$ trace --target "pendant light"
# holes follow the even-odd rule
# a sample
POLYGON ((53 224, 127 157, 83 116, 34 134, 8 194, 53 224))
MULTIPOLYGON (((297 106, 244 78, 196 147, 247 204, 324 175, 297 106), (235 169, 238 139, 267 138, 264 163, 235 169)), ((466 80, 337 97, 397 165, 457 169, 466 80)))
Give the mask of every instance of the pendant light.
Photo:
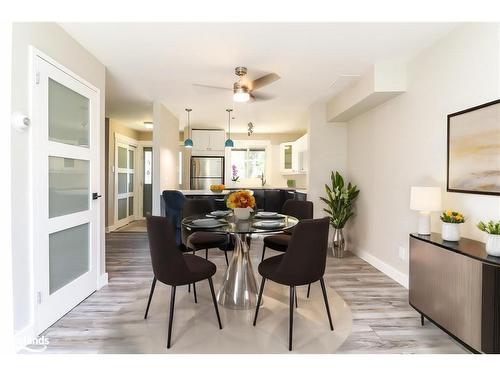
POLYGON ((231 123, 231 112, 234 110, 230 109, 226 109, 226 110, 228 113, 228 138, 225 142, 225 146, 226 148, 230 148, 234 147, 234 143, 232 139, 231 138, 231 131, 230 127, 231 123))
POLYGON ((193 110, 188 108, 184 110, 187 112, 188 134, 187 133, 188 138, 184 140, 184 147, 188 148, 192 148, 193 146, 193 142, 191 138, 190 137, 190 112, 193 110))

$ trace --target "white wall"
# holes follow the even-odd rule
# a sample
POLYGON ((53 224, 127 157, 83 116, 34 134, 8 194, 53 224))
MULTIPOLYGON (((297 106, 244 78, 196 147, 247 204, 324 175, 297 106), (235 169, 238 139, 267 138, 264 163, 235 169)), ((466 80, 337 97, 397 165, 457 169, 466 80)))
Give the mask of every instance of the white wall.
MULTIPOLYGON (((356 208, 357 215, 351 223, 351 229, 348 236, 349 248, 391 271, 408 278, 408 260, 398 258, 398 246, 408 249, 408 234, 417 228, 417 213, 409 210, 409 194, 411 185, 426 185, 441 186, 443 193, 443 208, 452 209, 464 212, 467 220, 463 227, 463 236, 482 240, 484 235, 474 227, 479 220, 490 219, 500 219, 500 197, 466 194, 446 193, 447 114, 500 98, 500 30, 498 24, 473 24, 460 27, 410 61, 408 65, 408 83, 407 92, 356 118, 347 124, 348 138, 348 173, 351 180, 358 185, 361 191, 356 208)), ((440 232, 440 223, 436 212, 433 216, 432 231, 440 232)))
POLYGON ((160 196, 163 190, 168 189, 178 189, 179 175, 179 121, 164 105, 159 102, 154 102, 153 107, 153 119, 154 124, 153 135, 153 215, 159 215, 161 211, 160 200, 160 196))
MULTIPOLYGON (((55 23, 14 23, 13 28, 12 57, 12 112, 17 111, 24 113, 29 113, 29 46, 32 45, 89 82, 100 89, 101 127, 100 141, 101 145, 101 157, 103 157, 105 146, 104 126, 105 88, 105 67, 55 23)), ((22 132, 13 131, 11 135, 12 153, 11 173, 12 185, 12 200, 13 204, 12 219, 14 310, 14 329, 18 332, 29 328, 32 323, 33 315, 32 308, 33 304, 32 273, 31 217, 30 208, 31 203, 30 190, 30 131, 22 132)), ((101 273, 104 273, 104 231, 105 213, 104 200, 101 200, 101 273)), ((104 165, 104 159, 102 159, 101 174, 101 192, 105 192, 104 165)))
POLYGON ((309 137, 308 196, 308 200, 312 201, 314 205, 314 217, 322 217, 327 214, 322 210, 326 205, 318 198, 326 195, 325 190, 325 184, 330 184, 330 175, 331 171, 338 171, 342 174, 345 174, 347 167, 347 131, 345 123, 327 123, 327 105, 323 102, 319 102, 310 106, 309 111, 309 137))

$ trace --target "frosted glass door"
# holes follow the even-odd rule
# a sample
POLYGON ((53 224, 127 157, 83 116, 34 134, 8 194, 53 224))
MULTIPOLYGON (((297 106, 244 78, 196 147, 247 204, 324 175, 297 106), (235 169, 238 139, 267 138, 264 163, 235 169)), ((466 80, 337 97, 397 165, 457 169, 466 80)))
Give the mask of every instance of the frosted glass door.
POLYGON ((95 290, 97 286, 97 279, 99 236, 98 219, 99 201, 93 201, 92 192, 99 192, 99 145, 98 130, 99 120, 98 93, 65 71, 44 59, 37 57, 34 66, 38 78, 33 88, 34 119, 32 128, 34 133, 33 159, 34 199, 34 257, 37 312, 36 329, 38 334, 52 324, 95 290))
POLYGON ((136 147, 124 142, 120 142, 118 138, 116 143, 115 162, 115 226, 120 227, 127 224, 135 218, 135 207, 134 203, 135 189, 135 169, 136 147))

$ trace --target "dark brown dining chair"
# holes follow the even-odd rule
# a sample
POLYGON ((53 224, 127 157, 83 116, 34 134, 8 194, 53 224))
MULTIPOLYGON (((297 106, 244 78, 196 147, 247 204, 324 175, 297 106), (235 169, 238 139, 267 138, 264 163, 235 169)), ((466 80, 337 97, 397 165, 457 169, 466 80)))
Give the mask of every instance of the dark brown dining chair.
POLYGON ((169 316, 167 343, 167 348, 171 348, 171 337, 174 312, 175 296, 177 286, 193 284, 202 280, 208 280, 215 310, 217 317, 219 328, 222 329, 222 326, 214 291, 212 277, 216 272, 216 264, 195 255, 189 254, 183 254, 176 245, 175 225, 169 221, 166 217, 154 216, 148 216, 146 220, 151 258, 154 276, 144 318, 146 320, 157 280, 171 287, 171 296, 169 316))
POLYGON ((256 325, 259 309, 266 280, 268 279, 282 285, 286 285, 290 287, 289 322, 289 350, 292 351, 293 323, 293 306, 296 286, 306 285, 320 280, 322 291, 330 328, 333 332, 333 327, 324 279, 324 273, 326 264, 329 224, 329 218, 326 217, 321 219, 307 219, 299 222, 295 227, 287 250, 284 254, 272 257, 265 260, 259 264, 258 269, 259 273, 262 277, 253 324, 256 325))
MULTIPOLYGON (((293 216, 300 220, 309 219, 313 219, 313 203, 309 201, 286 200, 283 205, 282 212, 283 214, 293 216)), ((287 230, 282 234, 266 236, 264 239, 262 254, 262 262, 264 259, 266 247, 275 250, 285 252, 287 248, 293 231, 293 227, 289 230, 287 230)))
MULTIPOLYGON (((199 250, 205 249, 205 259, 208 259, 208 249, 213 248, 218 248, 224 251, 227 266, 229 264, 228 260, 227 251, 234 249, 232 248, 230 240, 230 236, 225 234, 201 231, 197 232, 193 232, 184 227, 182 229, 182 239, 185 246, 194 253, 199 250)), ((182 214, 183 218, 196 215, 203 215, 209 213, 215 209, 212 202, 206 199, 187 199, 183 207, 182 214)))
MULTIPOLYGON (((283 214, 293 216, 300 220, 309 219, 313 219, 313 203, 309 201, 287 200, 283 205, 282 212, 283 214)), ((264 260, 266 247, 281 252, 286 252, 294 228, 289 229, 280 234, 272 235, 264 237, 261 262, 264 260)), ((309 298, 310 292, 310 285, 308 285, 307 298, 309 298)))

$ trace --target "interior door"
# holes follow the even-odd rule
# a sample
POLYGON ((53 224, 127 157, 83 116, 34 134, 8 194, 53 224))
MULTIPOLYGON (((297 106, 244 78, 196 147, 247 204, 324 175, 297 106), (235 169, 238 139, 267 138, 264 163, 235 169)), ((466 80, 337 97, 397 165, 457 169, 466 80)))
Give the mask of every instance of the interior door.
POLYGON ((116 145, 115 164, 115 198, 115 225, 119 227, 125 225, 135 219, 135 185, 135 169, 136 147, 125 143, 117 142, 116 145))
POLYGON ((97 286, 99 238, 100 234, 98 190, 100 186, 99 143, 99 92, 41 57, 37 55, 34 59, 35 81, 32 94, 33 118, 32 134, 33 156, 33 217, 35 289, 35 300, 36 332, 40 333, 51 325, 94 291, 97 286))
POLYGON ((144 164, 143 169, 144 173, 143 180, 143 216, 145 217, 152 214, 152 164, 153 160, 152 153, 152 147, 143 147, 144 158, 143 156, 144 164))

